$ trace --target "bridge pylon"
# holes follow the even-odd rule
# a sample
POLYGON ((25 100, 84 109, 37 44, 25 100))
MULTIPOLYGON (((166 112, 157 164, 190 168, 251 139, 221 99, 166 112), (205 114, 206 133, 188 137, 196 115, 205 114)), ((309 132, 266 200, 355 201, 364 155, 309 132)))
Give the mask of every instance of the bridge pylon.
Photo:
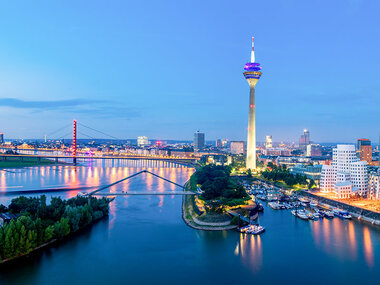
POLYGON ((77 121, 75 120, 73 120, 73 137, 72 148, 73 160, 74 166, 77 162, 77 157, 76 159, 77 151, 77 121))

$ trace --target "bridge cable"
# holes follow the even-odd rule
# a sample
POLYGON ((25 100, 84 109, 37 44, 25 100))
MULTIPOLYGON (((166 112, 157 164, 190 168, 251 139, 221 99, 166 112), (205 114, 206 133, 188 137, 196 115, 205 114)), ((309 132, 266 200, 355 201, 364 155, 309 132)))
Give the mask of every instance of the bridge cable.
POLYGON ((49 137, 54 134, 72 125, 70 124, 66 125, 65 126, 58 129, 48 134, 45 135, 48 137, 49 137))
POLYGON ((97 132, 112 138, 118 140, 123 140, 119 138, 118 138, 103 132, 87 126, 83 124, 78 122, 77 124, 89 129, 97 132))
POLYGON ((77 133, 85 136, 91 139, 95 140, 96 139, 84 133, 80 132, 77 133))

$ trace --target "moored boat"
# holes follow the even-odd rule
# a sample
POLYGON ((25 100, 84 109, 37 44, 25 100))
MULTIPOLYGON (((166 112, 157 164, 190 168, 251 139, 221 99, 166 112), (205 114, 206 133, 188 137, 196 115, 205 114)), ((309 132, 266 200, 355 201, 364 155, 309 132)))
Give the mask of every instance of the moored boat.
POLYGON ((334 217, 334 213, 331 211, 324 211, 324 214, 326 218, 333 218, 334 217))
POLYGON ((280 205, 278 202, 269 202, 268 205, 269 206, 273 209, 276 210, 280 209, 281 206, 280 205))
POLYGON ((334 215, 344 219, 351 219, 352 217, 348 212, 340 209, 334 209, 333 212, 334 215))

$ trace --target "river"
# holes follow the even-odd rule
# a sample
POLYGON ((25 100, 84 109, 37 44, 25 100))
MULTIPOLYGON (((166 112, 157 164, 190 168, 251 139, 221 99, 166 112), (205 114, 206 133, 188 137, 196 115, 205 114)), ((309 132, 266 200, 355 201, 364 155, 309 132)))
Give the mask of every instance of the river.
MULTIPOLYGON (((195 230, 187 226, 182 219, 181 208, 182 196, 119 196, 110 204, 110 216, 70 239, 21 261, 15 265, 0 269, 0 284, 135 284, 236 284, 240 283, 285 284, 339 284, 378 283, 380 279, 380 229, 354 220, 346 221, 337 218, 312 222, 296 219, 289 210, 275 211, 264 205, 264 212, 260 217, 260 223, 268 230, 260 236, 246 236, 233 231, 212 232, 195 230)), ((63 185, 73 187, 104 185, 140 171, 145 168, 180 184, 184 184, 195 170, 173 163, 142 161, 105 161, 85 162, 79 166, 50 166, 15 169, 11 172, 0 171, 0 203, 8 204, 14 196, 9 191, 59 187, 63 185)), ((111 191, 178 191, 177 187, 146 173, 112 188, 111 191)), ((51 194, 67 198, 75 196, 79 191, 68 191, 51 194)))

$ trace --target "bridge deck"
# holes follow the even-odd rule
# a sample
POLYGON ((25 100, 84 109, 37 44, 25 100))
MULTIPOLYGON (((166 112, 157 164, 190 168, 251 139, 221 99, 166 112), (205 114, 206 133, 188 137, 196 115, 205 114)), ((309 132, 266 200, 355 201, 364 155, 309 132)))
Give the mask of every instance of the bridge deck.
POLYGON ((188 191, 164 192, 153 191, 150 191, 146 192, 135 192, 117 193, 103 193, 99 192, 91 195, 94 196, 120 196, 139 195, 170 195, 168 196, 175 195, 197 195, 196 193, 188 191))

